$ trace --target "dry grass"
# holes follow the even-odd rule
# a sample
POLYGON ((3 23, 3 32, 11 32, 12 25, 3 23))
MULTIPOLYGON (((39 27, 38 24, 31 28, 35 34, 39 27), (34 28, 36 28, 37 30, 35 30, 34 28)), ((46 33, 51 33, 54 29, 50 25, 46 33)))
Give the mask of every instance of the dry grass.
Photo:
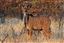
MULTIPOLYGON (((52 37, 51 37, 51 39, 48 40, 44 39, 44 35, 43 35, 43 32, 40 32, 38 35, 37 31, 35 31, 36 35, 34 33, 32 33, 32 39, 31 40, 29 39, 28 31, 24 30, 25 32, 24 34, 21 30, 23 30, 24 29, 24 25, 23 22, 20 20, 19 21, 16 18, 15 19, 10 19, 9 18, 6 20, 7 22, 4 23, 4 24, 0 24, 0 34, 2 34, 2 35, 0 35, 0 39, 2 39, 3 40, 3 38, 5 38, 6 34, 10 35, 4 41, 3 43, 64 43, 64 40, 63 39, 61 39, 58 37, 59 39, 56 38, 59 35, 57 33, 59 32, 58 30, 59 30, 59 21, 58 20, 56 21, 54 19, 51 18, 50 20, 51 20, 51 25, 50 26, 51 27, 51 30, 53 33, 52 37), (18 35, 18 33, 21 33, 22 32, 23 34, 18 35), (17 36, 14 36, 14 34, 13 33, 17 34, 17 36), (14 29, 12 30, 12 28, 14 29), (16 22, 14 23, 14 22, 16 22), (14 32, 13 31, 14 30, 14 32), (52 38, 52 37, 54 37, 52 38), (16 20, 15 19, 16 19, 16 20), (8 20, 8 21, 7 21, 8 20), (57 36, 56 35, 57 35, 57 36), (13 37, 14 36, 14 37, 13 37)), ((2 43, 1 40, 0 43, 2 43)), ((44 19, 44 18, 43 19, 44 19)), ((62 23, 63 23, 63 22, 62 23)))

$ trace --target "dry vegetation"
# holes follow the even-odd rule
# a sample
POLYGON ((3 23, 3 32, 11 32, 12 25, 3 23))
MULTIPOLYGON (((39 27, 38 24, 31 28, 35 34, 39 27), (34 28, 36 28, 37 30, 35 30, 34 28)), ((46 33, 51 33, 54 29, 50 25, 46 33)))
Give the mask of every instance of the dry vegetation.
POLYGON ((31 43, 29 42, 33 43, 37 43, 35 42, 39 43, 43 43, 41 42, 46 43, 64 43, 64 13, 63 15, 64 11, 64 2, 63 4, 64 0, 0 0, 0 13, 4 13, 5 14, 4 18, 5 16, 5 23, 1 24, 0 25, 0 39, 1 43, 31 43), (34 16, 35 17, 30 17, 29 15, 29 19, 26 25, 26 28, 23 20, 22 18, 21 20, 21 15, 25 13, 26 15, 29 14, 30 14, 34 16), (46 39, 47 37, 48 39, 49 40, 46 39), (50 40, 49 38, 50 36, 50 40), (37 16, 38 15, 40 16, 37 16))

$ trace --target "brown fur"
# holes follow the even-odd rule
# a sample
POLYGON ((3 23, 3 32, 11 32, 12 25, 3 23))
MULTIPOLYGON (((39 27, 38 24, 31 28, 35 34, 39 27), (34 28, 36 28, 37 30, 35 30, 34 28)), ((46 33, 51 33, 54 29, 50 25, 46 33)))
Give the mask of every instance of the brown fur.
MULTIPOLYGON (((42 29, 42 31, 45 37, 48 38, 50 37, 51 33, 49 30, 50 25, 50 21, 48 17, 46 16, 41 16, 37 17, 32 17, 34 18, 30 17, 29 16, 29 20, 27 24, 26 24, 28 31, 29 29, 29 34, 32 35, 31 32, 32 34, 32 30, 33 28, 36 29, 42 29)), ((31 36, 30 35, 30 37, 31 37, 31 36)))

